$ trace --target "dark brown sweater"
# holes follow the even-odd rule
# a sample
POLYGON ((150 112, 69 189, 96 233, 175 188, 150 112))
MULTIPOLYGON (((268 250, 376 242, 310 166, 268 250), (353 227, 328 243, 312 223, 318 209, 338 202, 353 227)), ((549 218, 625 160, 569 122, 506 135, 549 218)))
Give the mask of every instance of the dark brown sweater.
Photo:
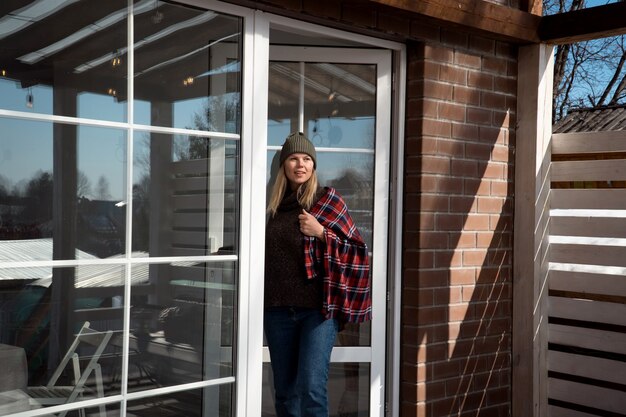
POLYGON ((299 307, 321 309, 322 305, 322 283, 320 279, 307 280, 304 262, 304 251, 303 236, 299 229, 299 221, 298 216, 302 210, 295 193, 288 190, 275 215, 269 218, 266 229, 265 258, 265 308, 278 307, 299 307))

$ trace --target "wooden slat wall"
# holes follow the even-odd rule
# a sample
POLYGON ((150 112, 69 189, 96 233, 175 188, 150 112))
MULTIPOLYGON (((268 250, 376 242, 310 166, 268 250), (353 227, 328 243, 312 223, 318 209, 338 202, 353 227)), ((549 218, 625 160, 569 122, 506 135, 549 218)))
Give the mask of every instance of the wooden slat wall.
POLYGON ((626 152, 626 132, 586 132, 553 135, 552 149, 551 179, 553 186, 550 195, 550 244, 548 358, 548 412, 550 417, 626 416, 626 190, 623 186, 626 175, 626 162, 621 154, 615 160, 613 155, 626 152), (576 188, 594 186, 599 188, 576 188))

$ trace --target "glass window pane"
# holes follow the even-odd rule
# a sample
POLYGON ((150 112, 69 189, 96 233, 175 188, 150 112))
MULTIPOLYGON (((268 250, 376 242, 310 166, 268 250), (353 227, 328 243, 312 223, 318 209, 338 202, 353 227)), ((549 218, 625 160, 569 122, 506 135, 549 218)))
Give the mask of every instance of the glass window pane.
POLYGON ((191 390, 135 400, 127 402, 127 415, 139 417, 176 417, 180 416, 191 417, 229 417, 234 415, 233 399, 234 395, 234 388, 233 384, 223 384, 225 385, 212 386, 201 389, 191 390))
MULTIPOLYGON (((329 412, 329 417, 369 417, 370 382, 370 367, 369 363, 331 363, 329 370, 328 392, 329 412)), ((273 380, 270 363, 264 363, 263 369, 262 417, 275 417, 274 400, 273 380)))
POLYGON ((225 377, 234 375, 233 362, 233 351, 235 331, 235 312, 237 264, 233 261, 204 263, 190 262, 180 262, 169 264, 141 264, 132 267, 131 350, 129 376, 129 391, 134 391, 225 377))
POLYGON ((87 0, 77 1, 63 1, 35 2, 4 16, 3 25, 0 29, 0 108, 49 114, 84 117, 116 121, 126 121, 126 86, 127 0, 111 0, 96 3, 87 0))
MULTIPOLYGON (((20 390, 31 398, 30 403, 35 408, 61 404, 104 396, 120 394, 120 382, 122 359, 120 338, 123 322, 124 267, 117 265, 83 265, 76 267, 54 268, 50 267, 0 268, 0 280, 4 288, 0 295, 0 348, 4 373, 0 379, 0 391, 20 390), (77 360, 72 359, 75 352, 77 360)), ((29 400, 24 403, 24 410, 29 409, 29 400)))
POLYGON ((154 2, 148 11, 135 14, 135 121, 139 124, 235 133, 240 133, 240 72, 242 23, 240 18, 164 2, 154 2))
POLYGON ((316 147, 362 148, 374 150, 376 103, 376 65, 359 64, 317 63, 307 63, 305 67, 306 80, 305 99, 305 123, 308 135, 316 147))
MULTIPOLYGON (((356 64, 306 63, 304 67, 304 130, 313 143, 317 147, 374 149, 376 104, 376 67, 372 65, 356 64)), ((270 79, 268 106, 268 145, 281 146, 289 132, 298 130, 299 122, 300 89, 302 69, 299 62, 270 62, 270 79)))
POLYGON ((135 146, 133 194, 133 251, 147 253, 151 256, 183 256, 234 253, 237 249, 239 208, 239 141, 231 140, 137 132, 135 136, 135 146))
POLYGON ((124 253, 125 225, 125 208, 123 203, 125 192, 126 130, 0 118, 0 131, 4 132, 0 141, 0 149, 2 160, 0 167, 0 241, 7 241, 8 250, 0 252, 0 260, 9 261, 25 260, 76 259, 104 258, 124 253), (55 147, 63 148, 63 152, 54 152, 55 147))

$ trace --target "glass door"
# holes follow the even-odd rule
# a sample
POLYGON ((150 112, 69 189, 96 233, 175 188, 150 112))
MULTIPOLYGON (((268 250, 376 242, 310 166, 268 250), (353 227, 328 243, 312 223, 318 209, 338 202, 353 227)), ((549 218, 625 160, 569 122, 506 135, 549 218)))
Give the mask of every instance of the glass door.
MULTIPOLYGON (((373 321, 360 325, 349 325, 339 334, 332 354, 329 381, 330 416, 383 416, 384 410, 385 331, 388 209, 391 88, 391 55, 389 51, 358 49, 270 46, 267 135, 267 182, 269 191, 278 165, 275 157, 287 135, 294 131, 302 131, 311 139, 317 150, 317 172, 321 185, 335 187, 345 200, 356 223, 370 250, 373 308, 373 321)), ((262 416, 274 416, 273 394, 268 350, 264 348, 262 416)))

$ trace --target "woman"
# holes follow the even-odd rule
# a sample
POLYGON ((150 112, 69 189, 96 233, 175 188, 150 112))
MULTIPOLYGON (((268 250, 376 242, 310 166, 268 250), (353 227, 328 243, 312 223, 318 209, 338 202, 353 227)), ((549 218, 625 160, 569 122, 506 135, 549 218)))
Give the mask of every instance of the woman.
POLYGON ((343 200, 332 187, 319 188, 316 172, 316 152, 314 146, 302 132, 287 136, 280 153, 280 165, 268 205, 269 218, 266 229, 265 268, 265 308, 264 327, 270 353, 274 380, 276 417, 328 417, 327 385, 330 356, 337 332, 347 322, 357 323, 371 319, 368 250, 353 222, 343 200))

